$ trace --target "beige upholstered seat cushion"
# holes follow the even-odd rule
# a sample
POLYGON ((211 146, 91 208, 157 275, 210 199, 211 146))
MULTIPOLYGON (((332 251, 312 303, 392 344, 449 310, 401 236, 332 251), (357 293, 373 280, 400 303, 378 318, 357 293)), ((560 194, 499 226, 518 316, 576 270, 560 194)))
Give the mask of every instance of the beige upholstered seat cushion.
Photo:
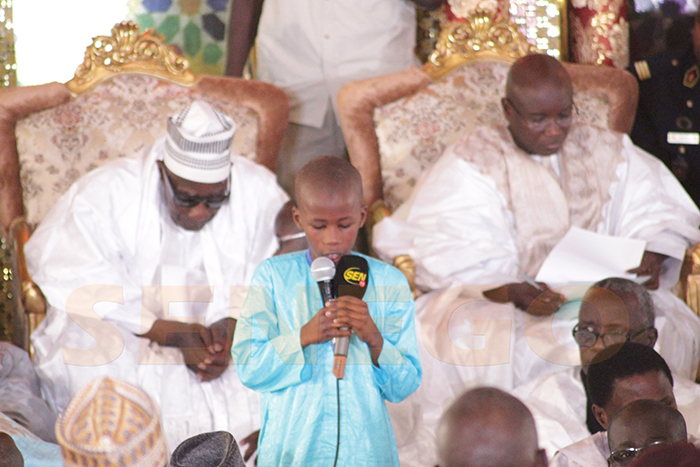
POLYGON ((258 117, 251 108, 216 98, 182 86, 169 84, 152 77, 137 75, 122 75, 101 83, 65 104, 32 114, 18 122, 15 131, 20 158, 23 198, 29 224, 33 226, 39 222, 62 194, 79 178, 91 170, 119 157, 132 157, 151 145, 157 139, 165 135, 167 117, 177 112, 196 99, 207 101, 235 120, 237 128, 231 148, 232 152, 256 160, 256 140, 258 133, 258 117))

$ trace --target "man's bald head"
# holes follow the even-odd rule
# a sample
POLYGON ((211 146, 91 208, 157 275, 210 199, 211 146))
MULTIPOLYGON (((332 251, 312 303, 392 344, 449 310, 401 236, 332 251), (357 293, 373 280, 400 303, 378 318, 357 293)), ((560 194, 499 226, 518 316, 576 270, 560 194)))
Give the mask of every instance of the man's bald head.
POLYGON ((362 202, 362 181, 361 176, 355 167, 346 160, 335 156, 321 156, 308 163, 297 173, 295 181, 295 197, 298 204, 303 204, 311 198, 350 194, 358 203, 358 207, 362 202))
POLYGON ((608 443, 611 453, 610 459, 617 465, 625 464, 639 453, 641 449, 646 449, 659 443, 687 442, 686 423, 681 413, 672 407, 657 401, 644 399, 629 403, 612 418, 608 432, 608 443))
POLYGON ((308 248, 308 244, 305 233, 300 227, 296 225, 293 219, 293 208, 295 204, 294 200, 290 200, 282 206, 275 219, 275 234, 278 240, 279 247, 274 255, 284 254, 304 250, 308 248))
POLYGON ((312 260, 324 255, 336 263, 344 255, 350 254, 357 238, 358 233, 365 223, 367 216, 367 207, 363 205, 362 180, 358 171, 347 160, 334 156, 322 156, 308 163, 297 173, 295 186, 296 204, 292 210, 293 219, 297 226, 305 231, 312 260))
POLYGON ((537 433, 533 417, 525 405, 514 397, 496 388, 483 387, 469 391, 456 400, 442 417, 437 434, 438 452, 441 462, 440 467, 525 467, 546 465, 546 457, 543 451, 538 449, 537 433))
POLYGON ((645 399, 632 402, 619 411, 611 420, 608 432, 608 438, 611 452, 624 447, 644 447, 651 442, 659 440, 667 442, 679 442, 687 440, 686 423, 681 413, 676 409, 662 402, 645 399))
POLYGON ((517 60, 511 67, 507 76, 506 89, 506 97, 515 102, 519 102, 524 91, 535 88, 559 88, 569 92, 572 96, 573 92, 571 80, 568 73, 560 62, 553 57, 543 54, 531 54, 517 60))
POLYGON ((555 59, 546 55, 532 54, 521 58, 513 64, 508 74, 506 86, 506 95, 502 102, 504 115, 508 123, 508 128, 516 145, 529 154, 544 156, 555 154, 561 149, 573 120, 574 111, 573 100, 573 89, 569 75, 560 63, 555 59))

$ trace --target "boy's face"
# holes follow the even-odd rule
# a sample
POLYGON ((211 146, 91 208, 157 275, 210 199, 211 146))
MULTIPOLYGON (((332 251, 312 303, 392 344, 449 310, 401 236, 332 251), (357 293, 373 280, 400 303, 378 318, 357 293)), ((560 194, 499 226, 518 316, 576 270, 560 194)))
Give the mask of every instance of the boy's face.
POLYGON ((336 263, 342 256, 350 253, 357 237, 358 230, 364 225, 367 214, 367 207, 362 205, 360 195, 349 190, 343 193, 335 193, 331 195, 311 189, 306 189, 297 201, 297 205, 293 209, 293 217, 296 224, 305 232, 312 258, 315 259, 321 256, 326 256, 336 263))

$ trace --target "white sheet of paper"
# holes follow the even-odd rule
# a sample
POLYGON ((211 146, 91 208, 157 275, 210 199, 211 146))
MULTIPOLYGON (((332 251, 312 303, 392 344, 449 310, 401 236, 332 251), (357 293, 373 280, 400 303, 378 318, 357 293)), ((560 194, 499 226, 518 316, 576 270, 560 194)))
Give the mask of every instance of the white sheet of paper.
POLYGON ((537 275, 536 280, 546 283, 550 286, 573 283, 592 283, 610 277, 621 277, 631 279, 636 279, 636 275, 625 272, 639 266, 647 243, 643 240, 629 239, 604 235, 589 231, 576 227, 572 227, 553 249, 545 260, 537 275))

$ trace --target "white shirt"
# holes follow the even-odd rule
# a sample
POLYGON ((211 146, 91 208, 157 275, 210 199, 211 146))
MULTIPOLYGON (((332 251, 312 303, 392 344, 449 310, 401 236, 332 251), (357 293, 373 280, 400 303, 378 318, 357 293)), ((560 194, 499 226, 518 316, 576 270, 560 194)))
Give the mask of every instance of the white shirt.
POLYGON ((564 448, 557 452, 550 462, 550 465, 558 467, 607 467, 607 459, 610 455, 607 438, 607 432, 601 431, 578 442, 564 448))
POLYGON ((340 87, 349 82, 399 71, 417 63, 414 53, 416 29, 415 5, 406 0, 265 0, 257 35, 257 78, 280 87, 286 91, 291 101, 290 122, 320 128, 330 100, 334 104, 340 87))

